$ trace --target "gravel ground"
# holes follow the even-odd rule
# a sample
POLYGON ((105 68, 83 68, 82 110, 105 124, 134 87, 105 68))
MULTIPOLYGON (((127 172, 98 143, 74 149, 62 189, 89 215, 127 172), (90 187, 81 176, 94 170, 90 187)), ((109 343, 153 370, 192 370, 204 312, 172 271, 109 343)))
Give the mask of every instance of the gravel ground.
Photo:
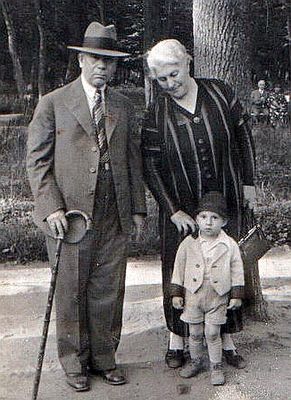
MULTIPOLYGON (((267 322, 247 321, 243 332, 234 336, 241 354, 247 359, 247 367, 242 371, 226 366, 226 383, 224 387, 213 388, 209 382, 209 371, 204 372, 197 377, 185 381, 179 377, 177 371, 168 369, 164 362, 164 355, 167 345, 168 336, 163 315, 162 304, 161 277, 158 259, 138 260, 131 260, 128 266, 123 335, 117 356, 117 361, 128 376, 129 384, 121 387, 112 387, 107 385, 98 377, 92 377, 92 391, 81 394, 77 394, 66 385, 56 352, 54 314, 51 323, 38 400, 71 400, 83 398, 89 400, 134 400, 187 399, 212 400, 291 400, 290 352, 291 344, 291 291, 290 250, 274 251, 261 261, 260 270, 264 295, 269 302, 269 314, 271 319, 267 322)), ((0 268, 0 400, 23 400, 30 399, 33 379, 49 279, 49 270, 46 264, 33 264, 24 266, 3 264, 0 268)))

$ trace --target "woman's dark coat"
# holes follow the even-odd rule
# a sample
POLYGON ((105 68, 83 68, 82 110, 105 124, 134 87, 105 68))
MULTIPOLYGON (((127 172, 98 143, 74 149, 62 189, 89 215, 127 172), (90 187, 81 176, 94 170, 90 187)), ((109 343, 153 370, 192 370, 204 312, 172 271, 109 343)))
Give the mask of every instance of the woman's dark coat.
POLYGON ((195 79, 198 85, 197 105, 193 116, 184 114, 168 94, 159 96, 156 102, 149 110, 144 122, 142 134, 142 146, 144 165, 144 174, 147 185, 160 206, 160 225, 161 247, 163 270, 163 283, 165 315, 169 329, 180 335, 188 334, 185 326, 179 319, 179 313, 172 308, 169 290, 174 261, 177 247, 181 239, 174 224, 169 219, 176 211, 181 210, 186 212, 194 217, 199 198, 209 190, 220 190, 226 198, 230 215, 227 232, 237 240, 246 229, 243 218, 243 185, 253 186, 255 161, 253 141, 250 130, 242 114, 242 107, 230 88, 221 81, 211 79, 195 79), (189 161, 185 155, 189 151, 181 146, 181 129, 183 129, 194 156, 189 168, 189 161), (209 143, 207 161, 199 154, 201 149, 200 143, 209 143), (204 172, 208 168, 212 169, 212 173, 215 177, 216 187, 211 187, 211 174, 204 172), (198 139, 200 134, 205 139, 198 139))

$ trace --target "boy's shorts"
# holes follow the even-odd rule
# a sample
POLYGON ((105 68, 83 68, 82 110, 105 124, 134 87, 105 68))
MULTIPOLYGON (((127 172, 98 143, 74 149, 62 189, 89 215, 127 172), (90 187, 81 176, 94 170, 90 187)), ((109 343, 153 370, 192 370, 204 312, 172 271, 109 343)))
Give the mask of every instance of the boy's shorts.
POLYGON ((227 305, 228 305, 229 297, 228 293, 222 296, 221 296, 215 291, 211 285, 210 280, 205 280, 202 285, 197 292, 193 293, 187 290, 185 296, 185 302, 183 314, 181 316, 181 320, 187 323, 197 324, 204 322, 209 324, 222 325, 226 323, 227 305))

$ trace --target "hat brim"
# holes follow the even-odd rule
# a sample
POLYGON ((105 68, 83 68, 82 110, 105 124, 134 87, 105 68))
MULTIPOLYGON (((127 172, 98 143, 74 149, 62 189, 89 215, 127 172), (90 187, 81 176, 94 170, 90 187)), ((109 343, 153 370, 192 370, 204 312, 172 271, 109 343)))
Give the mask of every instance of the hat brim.
POLYGON ((90 54, 94 54, 107 57, 118 58, 124 58, 130 56, 130 54, 116 50, 110 50, 98 48, 81 47, 75 46, 68 46, 68 49, 75 50, 81 52, 90 54))

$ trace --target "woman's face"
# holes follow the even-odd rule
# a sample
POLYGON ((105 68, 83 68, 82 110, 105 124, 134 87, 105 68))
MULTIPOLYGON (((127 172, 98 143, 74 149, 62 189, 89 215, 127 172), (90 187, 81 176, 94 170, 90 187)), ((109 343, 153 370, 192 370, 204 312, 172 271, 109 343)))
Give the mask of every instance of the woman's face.
POLYGON ((156 79, 161 88, 166 92, 172 97, 177 99, 181 99, 188 93, 190 82, 189 68, 189 64, 188 60, 184 60, 176 63, 171 63, 160 65, 155 66, 156 79))

